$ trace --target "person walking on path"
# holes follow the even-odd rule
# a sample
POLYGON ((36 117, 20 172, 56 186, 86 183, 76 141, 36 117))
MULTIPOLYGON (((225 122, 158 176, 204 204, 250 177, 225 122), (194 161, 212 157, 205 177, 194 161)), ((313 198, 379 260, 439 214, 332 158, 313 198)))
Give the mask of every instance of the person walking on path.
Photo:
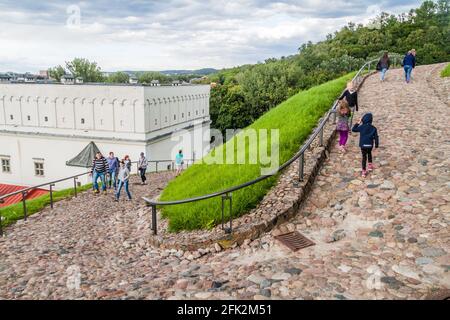
POLYGON ((146 183, 146 173, 148 162, 148 161, 143 152, 141 152, 140 157, 138 161, 138 168, 140 176, 142 181, 142 185, 145 185, 146 183))
POLYGON ((377 129, 372 125, 373 119, 373 115, 370 113, 366 113, 360 120, 360 121, 353 126, 352 131, 360 133, 360 138, 359 145, 361 149, 362 155, 362 171, 361 176, 366 178, 367 174, 367 160, 368 162, 368 171, 373 171, 374 169, 373 163, 372 154, 373 147, 378 148, 379 146, 379 139, 377 129))
POLYGON ((413 49, 406 54, 403 60, 403 65, 405 73, 405 77, 406 83, 410 83, 411 79, 412 71, 415 67, 416 65, 416 51, 417 50, 413 49))
POLYGON ((117 176, 119 169, 120 165, 119 158, 115 157, 113 152, 110 152, 108 157, 107 160, 109 168, 108 173, 108 187, 110 190, 113 185, 114 189, 115 191, 117 187, 117 176))
POLYGON ((348 104, 346 100, 345 99, 341 101, 340 101, 337 112, 337 122, 336 129, 339 133, 339 147, 340 151, 344 153, 346 151, 345 147, 348 139, 350 129, 349 124, 351 116, 351 111, 348 104))
POLYGON ((123 159, 120 163, 120 167, 118 175, 119 184, 115 195, 115 201, 119 201, 120 195, 122 188, 123 187, 124 187, 128 197, 128 201, 132 199, 131 194, 129 190, 129 182, 130 172, 126 165, 124 160, 123 159))
POLYGON ((131 160, 129 156, 130 155, 125 155, 125 156, 123 160, 126 166, 131 173, 131 167, 132 165, 131 160))
POLYGON ((383 56, 379 61, 376 68, 378 72, 379 70, 380 72, 380 76, 381 82, 384 82, 386 73, 387 71, 390 67, 390 60, 388 54, 388 52, 385 52, 383 56))
POLYGON ((347 83, 347 88, 338 100, 341 101, 345 98, 352 112, 358 111, 358 94, 356 90, 352 81, 351 81, 347 83))
POLYGON ((93 177, 93 185, 94 193, 97 194, 99 193, 98 178, 100 178, 102 183, 102 190, 105 195, 106 193, 106 181, 105 177, 107 173, 109 170, 108 163, 101 153, 97 151, 97 153, 94 159, 93 158, 93 163, 91 173, 93 177))
POLYGON ((182 150, 179 150, 179 151, 175 158, 176 170, 176 176, 179 176, 181 173, 183 169, 184 161, 184 156, 182 150))

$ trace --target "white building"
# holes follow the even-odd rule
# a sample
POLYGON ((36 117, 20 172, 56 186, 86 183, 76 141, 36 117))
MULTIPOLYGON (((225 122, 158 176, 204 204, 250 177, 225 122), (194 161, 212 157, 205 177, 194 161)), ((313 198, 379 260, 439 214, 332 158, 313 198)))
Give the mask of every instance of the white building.
MULTIPOLYGON (((194 133, 195 144, 184 139, 178 143, 172 138, 188 131, 192 133, 195 128, 205 133, 209 133, 209 99, 210 87, 206 85, 172 86, 143 86, 86 84, 80 85, 0 83, 0 183, 28 186, 35 185, 85 172, 85 168, 67 166, 65 162, 77 156, 92 140, 106 156, 111 150, 119 157, 129 154, 133 162, 143 150, 151 160, 173 160, 178 148, 182 148, 187 159, 191 159, 194 152, 196 158, 202 157, 208 150, 209 144, 208 139, 201 139, 200 135, 194 133)), ((54 187, 58 189, 72 186, 74 181, 68 181, 54 187)), ((83 183, 89 182, 87 177, 79 181, 83 183)))

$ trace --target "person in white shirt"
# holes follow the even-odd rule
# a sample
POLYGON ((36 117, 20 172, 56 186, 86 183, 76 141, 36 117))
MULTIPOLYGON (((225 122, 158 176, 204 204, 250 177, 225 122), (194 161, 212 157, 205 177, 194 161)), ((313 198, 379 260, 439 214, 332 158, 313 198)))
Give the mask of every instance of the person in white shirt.
POLYGON ((142 185, 145 185, 146 183, 146 176, 145 176, 148 163, 148 161, 143 152, 141 152, 140 157, 138 161, 138 168, 140 176, 142 181, 142 185))
POLYGON ((130 172, 127 166, 126 165, 124 160, 123 159, 120 163, 120 167, 118 175, 119 185, 118 183, 117 191, 115 197, 115 201, 119 201, 121 189, 124 187, 128 197, 128 201, 132 199, 131 194, 129 190, 129 182, 130 172))

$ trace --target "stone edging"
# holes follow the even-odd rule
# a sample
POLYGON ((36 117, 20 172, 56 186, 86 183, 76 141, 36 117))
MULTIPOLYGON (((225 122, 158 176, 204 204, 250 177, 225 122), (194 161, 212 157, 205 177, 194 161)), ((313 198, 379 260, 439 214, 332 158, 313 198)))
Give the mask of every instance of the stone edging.
MULTIPOLYGON (((162 220, 158 211, 159 234, 148 239, 153 246, 163 249, 170 249, 188 251, 197 251, 203 253, 213 252, 250 242, 254 240, 295 216, 308 196, 316 177, 329 154, 330 149, 335 141, 336 133, 334 121, 329 121, 324 128, 323 147, 318 146, 318 138, 313 142, 309 150, 305 152, 304 181, 294 186, 293 181, 298 181, 298 161, 294 162, 282 172, 275 186, 271 188, 259 205, 248 213, 233 220, 233 231, 232 235, 226 235, 219 226, 209 231, 202 230, 198 231, 173 233, 167 232, 167 221, 162 220)), ((367 77, 374 73, 370 73, 363 77, 358 89, 362 86, 367 77)))

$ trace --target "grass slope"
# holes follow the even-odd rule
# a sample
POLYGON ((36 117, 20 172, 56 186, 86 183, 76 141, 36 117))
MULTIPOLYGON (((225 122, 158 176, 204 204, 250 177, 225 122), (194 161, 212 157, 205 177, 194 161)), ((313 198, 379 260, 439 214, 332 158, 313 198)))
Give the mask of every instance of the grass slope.
MULTIPOLYGON (((283 163, 295 154, 317 124, 318 120, 322 117, 345 87, 347 81, 351 79, 354 74, 349 74, 340 78, 299 93, 269 111, 239 134, 244 134, 247 129, 279 129, 279 165, 283 163)), ((177 200, 206 194, 223 190, 259 177, 261 173, 260 164, 211 164, 199 163, 192 166, 176 179, 169 183, 161 195, 161 201, 177 200)), ((163 207, 162 213, 164 218, 169 218, 169 231, 204 229, 211 228, 221 222, 221 197, 187 204, 163 207)), ((237 217, 254 208, 276 181, 277 177, 275 176, 233 193, 233 217, 237 217)), ((203 159, 208 159, 220 152, 226 153, 226 148, 230 146, 230 141, 213 150, 203 159)), ((248 160, 248 147, 245 154, 248 160)))
MULTIPOLYGON (((0 208, 0 216, 4 218, 2 224, 3 226, 8 225, 24 217, 23 204, 22 202, 5 207, 0 208)), ((26 201, 27 211, 27 217, 35 213, 40 211, 50 204, 50 195, 49 194, 33 199, 26 201)), ((68 189, 53 192, 53 201, 57 202, 72 196, 74 195, 74 191, 73 187, 68 189)), ((81 192, 92 188, 92 184, 88 184, 77 188, 77 192, 81 192)))
POLYGON ((450 77, 450 64, 448 64, 441 72, 441 77, 450 77))

